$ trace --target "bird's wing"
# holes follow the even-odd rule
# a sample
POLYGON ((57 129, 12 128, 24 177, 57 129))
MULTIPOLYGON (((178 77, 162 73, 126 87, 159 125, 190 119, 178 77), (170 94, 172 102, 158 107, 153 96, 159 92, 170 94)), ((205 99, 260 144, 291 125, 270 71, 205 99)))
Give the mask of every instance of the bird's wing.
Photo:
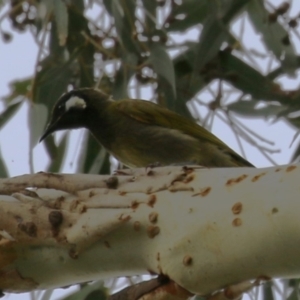
POLYGON ((149 101, 141 100, 129 100, 114 101, 114 105, 118 111, 139 122, 146 124, 160 126, 165 128, 176 129, 186 134, 194 137, 202 141, 206 141, 217 145, 221 147, 227 147, 227 145, 203 127, 199 125, 193 121, 185 118, 167 109, 162 106, 155 104, 149 101))
POLYGON ((252 166, 250 163, 239 155, 218 138, 203 127, 199 125, 193 121, 185 118, 176 113, 171 111, 167 109, 162 106, 155 104, 149 101, 141 100, 133 100, 129 99, 127 100, 114 101, 113 105, 119 112, 141 123, 158 126, 165 128, 175 129, 180 131, 185 134, 189 135, 196 138, 201 142, 206 142, 214 144, 225 152, 234 157, 240 161, 241 165, 252 166))

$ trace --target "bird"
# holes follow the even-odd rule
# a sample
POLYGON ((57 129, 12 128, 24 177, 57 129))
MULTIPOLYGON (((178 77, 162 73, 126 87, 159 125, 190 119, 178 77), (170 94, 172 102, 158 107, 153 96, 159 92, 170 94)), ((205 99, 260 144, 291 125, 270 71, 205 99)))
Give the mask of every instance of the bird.
POLYGON ((162 166, 170 165, 193 164, 211 168, 226 167, 255 167, 209 131, 192 120, 186 118, 160 105, 146 100, 134 99, 113 100, 112 97, 95 88, 78 88, 65 93, 60 97, 54 105, 50 121, 41 137, 40 142, 52 133, 61 130, 84 128, 88 129, 100 144, 111 154, 122 163, 129 167, 147 167, 156 163, 162 166))

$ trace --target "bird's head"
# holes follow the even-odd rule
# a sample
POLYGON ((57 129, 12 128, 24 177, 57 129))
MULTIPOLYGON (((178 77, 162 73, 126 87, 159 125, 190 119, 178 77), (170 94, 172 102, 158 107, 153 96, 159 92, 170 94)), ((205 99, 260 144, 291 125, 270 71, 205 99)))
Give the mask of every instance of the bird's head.
POLYGON ((50 121, 45 130, 41 138, 40 137, 40 142, 53 132, 60 130, 69 129, 73 129, 87 127, 89 120, 90 114, 96 109, 104 105, 105 103, 110 101, 109 96, 98 90, 90 88, 80 88, 82 89, 73 90, 64 94, 59 98, 54 107, 52 113, 50 121))

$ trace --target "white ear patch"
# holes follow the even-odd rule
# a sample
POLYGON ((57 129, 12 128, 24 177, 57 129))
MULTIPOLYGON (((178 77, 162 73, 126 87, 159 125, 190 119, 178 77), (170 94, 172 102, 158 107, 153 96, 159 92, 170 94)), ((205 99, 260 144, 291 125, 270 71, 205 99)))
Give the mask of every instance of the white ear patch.
POLYGON ((85 100, 79 97, 75 96, 71 97, 67 102, 66 100, 65 106, 67 112, 70 108, 75 107, 83 109, 87 107, 85 100))

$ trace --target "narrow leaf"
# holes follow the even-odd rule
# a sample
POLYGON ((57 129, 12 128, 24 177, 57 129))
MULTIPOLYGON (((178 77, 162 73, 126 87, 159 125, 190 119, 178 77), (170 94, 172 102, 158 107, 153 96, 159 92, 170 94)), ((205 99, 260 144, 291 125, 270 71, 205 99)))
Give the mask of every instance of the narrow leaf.
POLYGON ((63 164, 66 151, 68 142, 69 132, 66 132, 57 147, 57 152, 56 150, 57 155, 55 157, 52 161, 47 169, 48 172, 56 172, 54 173, 60 172, 63 164))
POLYGON ((58 0, 60 1, 54 1, 54 15, 57 26, 57 30, 59 43, 60 47, 65 45, 68 34, 68 13, 66 5, 64 1, 58 0))
POLYGON ((0 115, 0 129, 15 115, 21 106, 22 102, 21 101, 14 104, 9 105, 0 115))
POLYGON ((170 32, 173 31, 185 31, 198 24, 202 24, 204 20, 207 16, 207 4, 209 0, 201 0, 203 1, 195 0, 185 0, 179 5, 175 6, 174 10, 170 13, 170 18, 165 25, 165 29, 170 32))
POLYGON ((1 151, 0 152, 0 178, 5 178, 9 177, 8 169, 7 168, 3 159, 3 157, 1 151))
POLYGON ((47 121, 48 111, 45 105, 43 104, 32 104, 29 110, 29 114, 28 121, 29 119, 30 139, 30 147, 31 149, 36 145, 38 141, 41 136, 44 129, 47 121))
POLYGON ((257 32, 261 34, 263 40, 266 46, 276 57, 282 64, 285 71, 292 75, 293 75, 297 67, 297 59, 294 46, 289 38, 289 34, 284 28, 278 21, 270 22, 268 19, 269 12, 265 8, 263 2, 256 0, 248 2, 250 3, 247 6, 247 11, 250 19, 253 25, 257 32), (285 40, 288 42, 283 42, 285 40))
POLYGON ((175 76, 173 63, 169 55, 161 44, 155 43, 151 43, 149 49, 150 47, 150 55, 149 62, 151 63, 154 70, 158 75, 159 76, 165 79, 169 84, 172 90, 174 98, 176 97, 176 91, 175 76))
POLYGON ((240 11, 250 0, 241 0, 237 1, 233 0, 231 1, 226 1, 226 3, 222 3, 218 1, 210 1, 210 8, 211 8, 208 12, 208 16, 203 24, 203 28, 200 36, 199 43, 197 49, 197 55, 196 59, 195 64, 198 70, 202 69, 203 66, 213 58, 216 56, 223 42, 230 38, 230 35, 228 31, 228 26, 233 19, 240 11))

